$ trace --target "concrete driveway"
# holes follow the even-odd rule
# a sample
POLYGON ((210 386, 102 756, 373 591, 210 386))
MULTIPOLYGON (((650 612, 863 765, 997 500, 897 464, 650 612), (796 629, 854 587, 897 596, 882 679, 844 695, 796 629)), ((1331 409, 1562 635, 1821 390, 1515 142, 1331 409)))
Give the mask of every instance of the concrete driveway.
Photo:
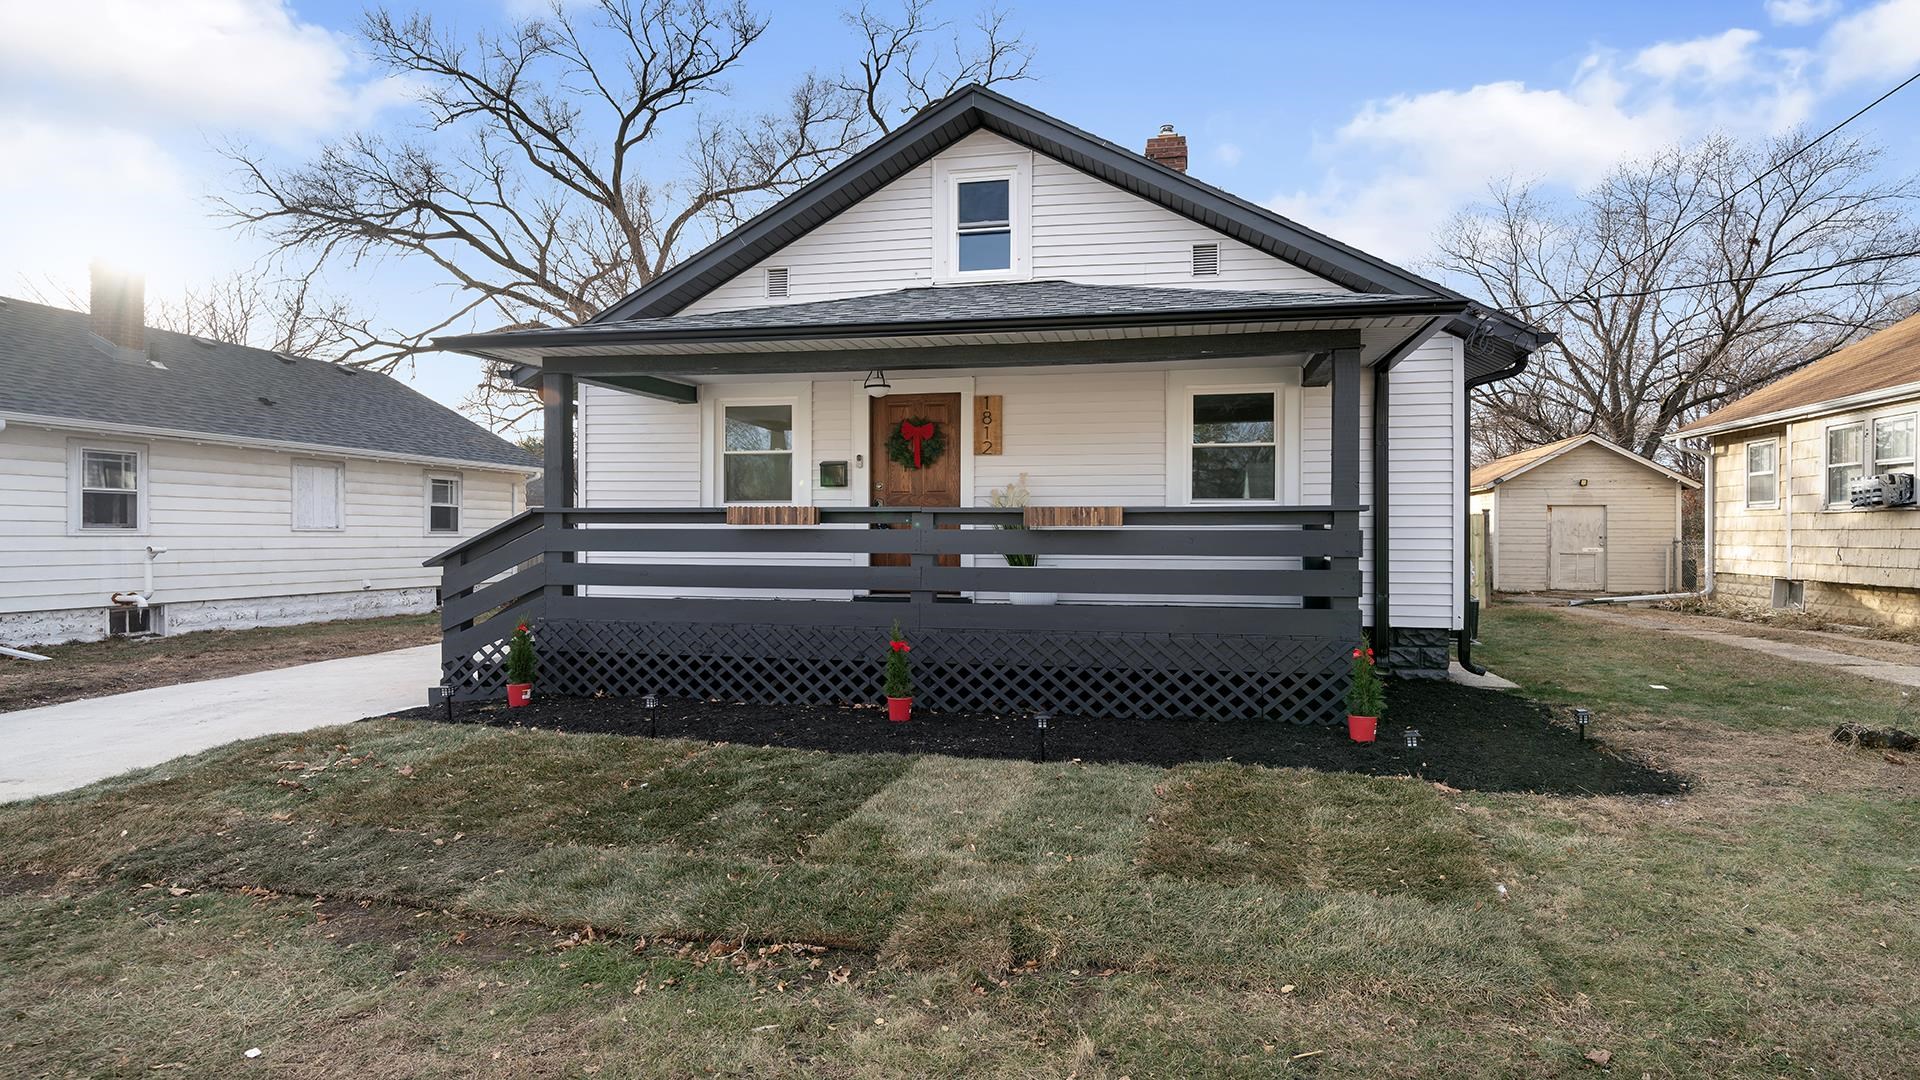
POLYGON ((426 704, 426 689, 439 681, 439 645, 424 646, 138 691, 0 714, 0 802, 51 794, 235 740, 353 721, 364 717, 426 704))

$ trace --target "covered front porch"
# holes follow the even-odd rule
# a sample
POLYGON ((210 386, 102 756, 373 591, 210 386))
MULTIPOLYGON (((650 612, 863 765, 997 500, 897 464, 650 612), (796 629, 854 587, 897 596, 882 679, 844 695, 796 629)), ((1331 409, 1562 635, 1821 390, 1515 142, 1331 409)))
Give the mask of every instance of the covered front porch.
POLYGON ((934 710, 1025 711, 1148 717, 1250 717, 1330 723, 1343 715, 1348 657, 1364 626, 1386 629, 1387 548, 1378 528, 1362 529, 1388 463, 1385 387, 1391 370, 1461 308, 1445 299, 1120 289, 1095 298, 1029 282, 984 305, 981 287, 487 336, 445 343, 516 364, 546 400, 547 509, 531 512, 444 554, 444 691, 464 700, 499 694, 505 633, 522 620, 538 626, 544 694, 654 695, 809 704, 877 700, 886 629, 897 620, 914 644, 918 705, 934 710), (1054 393, 1095 395, 1128 382, 1162 389, 1130 416, 1161 407, 1177 436, 1143 428, 1135 441, 1166 450, 1165 469, 1116 464, 1106 482, 1035 484, 1033 507, 989 506, 990 478, 1007 472, 981 408, 1034 408, 1030 396, 989 393, 1014 374, 1049 379, 1054 393), (623 487, 591 477, 580 497, 577 407, 585 387, 598 416, 630 401, 621 424, 591 424, 589 461, 670 457, 619 432, 679 425, 703 446, 683 483, 623 487), (951 391, 950 484, 889 472, 882 407, 891 396, 951 391), (1270 393, 1269 413, 1226 416, 1214 432, 1204 410, 1270 393), (909 319, 928 303, 949 304, 971 293, 965 320, 909 319), (1222 480, 1210 462, 1256 462, 1222 480), (1151 501, 1097 501, 1108 492, 1144 492, 1151 501), (1039 290, 1049 313, 1020 314, 1039 290), (654 494, 671 487, 695 497, 665 503, 654 494), (1014 603, 1031 594, 1057 594, 1057 603, 1014 603), (1303 395, 1320 412, 1301 420, 1303 395), (803 437, 802 415, 823 429, 803 437))

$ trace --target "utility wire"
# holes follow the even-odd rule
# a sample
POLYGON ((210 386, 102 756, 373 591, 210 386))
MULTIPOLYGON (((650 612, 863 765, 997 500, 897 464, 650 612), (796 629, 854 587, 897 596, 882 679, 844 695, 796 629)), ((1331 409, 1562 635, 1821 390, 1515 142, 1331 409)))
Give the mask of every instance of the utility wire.
MULTIPOLYGON (((1654 287, 1638 290, 1575 296, 1568 303, 1584 300, 1599 301, 1640 298, 1664 293, 1694 289, 1708 286, 1741 284, 1773 277, 1800 275, 1814 276, 1829 271, 1864 264, 1920 257, 1920 250, 1904 251, 1857 257, 1819 266, 1782 269, 1733 277, 1654 287)), ((1819 288, 1846 287, 1860 283, 1843 281, 1807 286, 1808 290, 1819 288)))
POLYGON ((1661 241, 1648 247, 1587 286, 1573 301, 1590 301, 1608 298, 1593 295, 1590 290, 1625 270, 1628 266, 1677 238, 1680 234, 1709 217, 1741 194, 1835 134, 1908 86, 1920 80, 1920 70, 1884 92, 1874 99, 1744 184, 1692 219, 1676 227, 1661 241))

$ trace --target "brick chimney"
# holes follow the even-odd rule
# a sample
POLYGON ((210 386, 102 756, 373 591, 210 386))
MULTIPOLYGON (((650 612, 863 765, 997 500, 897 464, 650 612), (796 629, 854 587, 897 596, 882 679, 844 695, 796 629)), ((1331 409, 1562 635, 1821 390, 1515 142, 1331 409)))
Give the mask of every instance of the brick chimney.
POLYGON ((146 346, 144 316, 144 280, 142 276, 117 270, 98 260, 90 265, 90 306, 92 331, 101 338, 119 347, 134 350, 144 350, 146 346))
POLYGON ((1147 141, 1144 153, 1146 157, 1170 168, 1185 173, 1188 163, 1188 153, 1186 136, 1175 133, 1174 124, 1164 124, 1159 128, 1159 133, 1147 141))

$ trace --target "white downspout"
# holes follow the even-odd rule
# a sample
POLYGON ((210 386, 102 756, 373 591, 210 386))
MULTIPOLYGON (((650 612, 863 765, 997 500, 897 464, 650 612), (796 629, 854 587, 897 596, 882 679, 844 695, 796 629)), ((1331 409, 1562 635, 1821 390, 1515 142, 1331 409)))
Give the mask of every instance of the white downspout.
POLYGON ((168 548, 150 546, 144 548, 143 577, 143 587, 139 593, 112 593, 110 599, 114 604, 124 606, 129 605, 144 609, 149 606, 154 593, 153 572, 154 561, 161 555, 167 553, 168 548))

